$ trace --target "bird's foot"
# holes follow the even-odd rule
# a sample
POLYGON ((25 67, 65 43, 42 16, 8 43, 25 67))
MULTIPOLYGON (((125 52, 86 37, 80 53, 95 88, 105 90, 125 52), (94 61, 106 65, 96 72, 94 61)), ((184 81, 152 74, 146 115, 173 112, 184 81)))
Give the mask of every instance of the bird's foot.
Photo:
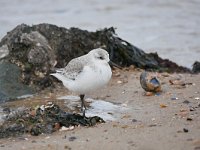
POLYGON ((85 113, 86 109, 84 106, 82 109, 81 107, 81 111, 83 115, 83 117, 85 117, 85 113))
POLYGON ((84 98, 85 95, 80 95, 81 105, 81 110, 83 114, 83 117, 85 117, 85 113, 86 107, 85 103, 84 98))

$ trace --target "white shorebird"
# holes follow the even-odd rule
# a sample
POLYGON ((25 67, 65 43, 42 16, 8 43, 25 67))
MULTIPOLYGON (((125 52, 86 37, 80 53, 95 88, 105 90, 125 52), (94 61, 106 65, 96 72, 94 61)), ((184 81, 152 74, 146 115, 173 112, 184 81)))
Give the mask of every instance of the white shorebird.
POLYGON ((79 94, 81 102, 81 109, 83 113, 83 116, 85 116, 85 111, 86 107, 85 105, 84 98, 85 94, 86 94, 94 90, 101 88, 107 84, 111 78, 112 74, 111 68, 110 67, 108 63, 110 61, 108 52, 103 49, 99 48, 91 50, 88 54, 87 54, 77 58, 71 60, 65 68, 63 68, 56 70, 56 73, 50 74, 56 77, 57 79, 61 80, 64 86, 69 90, 79 94))

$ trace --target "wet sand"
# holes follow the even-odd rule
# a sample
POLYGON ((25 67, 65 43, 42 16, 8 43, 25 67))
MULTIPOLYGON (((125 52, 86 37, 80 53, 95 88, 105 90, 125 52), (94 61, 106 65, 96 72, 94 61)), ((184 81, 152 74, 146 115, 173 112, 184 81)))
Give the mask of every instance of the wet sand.
MULTIPOLYGON (((162 84, 163 91, 160 95, 146 96, 144 94, 144 90, 140 87, 139 77, 142 70, 129 69, 119 70, 114 70, 112 79, 108 86, 101 90, 94 92, 87 96, 94 99, 99 99, 123 105, 129 110, 120 112, 120 116, 118 119, 94 126, 95 127, 75 127, 75 129, 70 131, 58 131, 49 135, 31 136, 26 134, 21 137, 5 139, 0 139, 0 150, 23 149, 37 149, 44 150, 48 149, 52 150, 71 149, 92 149, 115 149, 119 150, 123 149, 152 150, 161 150, 177 149, 175 150, 192 149, 196 150, 200 149, 200 99, 200 75, 182 74, 170 74, 164 73, 158 74, 162 84), (178 85, 170 85, 169 80, 176 81, 177 78, 186 86, 178 85)), ((7 104, 10 105, 19 106, 23 105, 27 106, 45 103, 45 101, 55 100, 55 97, 70 94, 69 92, 61 87, 62 88, 56 89, 51 93, 42 93, 36 97, 17 101, 7 104)), ((61 100, 56 102, 61 106, 64 106, 61 100)))

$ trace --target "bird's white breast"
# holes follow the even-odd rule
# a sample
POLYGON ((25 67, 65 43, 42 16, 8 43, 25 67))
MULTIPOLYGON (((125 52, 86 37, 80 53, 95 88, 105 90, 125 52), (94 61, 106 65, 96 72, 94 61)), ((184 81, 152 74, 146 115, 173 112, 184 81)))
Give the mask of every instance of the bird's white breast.
POLYGON ((112 72, 110 66, 106 63, 107 64, 100 63, 98 63, 93 66, 85 66, 82 72, 74 81, 70 81, 70 84, 69 81, 63 84, 70 90, 76 92, 80 94, 84 94, 97 89, 101 88, 106 85, 109 81, 112 75, 112 72))

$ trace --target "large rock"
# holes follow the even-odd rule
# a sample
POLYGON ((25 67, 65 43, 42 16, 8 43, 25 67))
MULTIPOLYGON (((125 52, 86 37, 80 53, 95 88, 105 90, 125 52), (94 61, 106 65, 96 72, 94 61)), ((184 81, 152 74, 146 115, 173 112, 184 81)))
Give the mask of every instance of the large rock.
POLYGON ((200 73, 200 62, 199 61, 195 61, 193 65, 192 71, 195 73, 200 73))
POLYGON ((0 98, 0 102, 2 102, 7 101, 11 99, 15 99, 23 95, 28 95, 33 94, 34 90, 32 89, 27 85, 23 84, 20 82, 21 74, 20 68, 14 64, 13 64, 6 62, 1 62, 0 65, 0 98))

